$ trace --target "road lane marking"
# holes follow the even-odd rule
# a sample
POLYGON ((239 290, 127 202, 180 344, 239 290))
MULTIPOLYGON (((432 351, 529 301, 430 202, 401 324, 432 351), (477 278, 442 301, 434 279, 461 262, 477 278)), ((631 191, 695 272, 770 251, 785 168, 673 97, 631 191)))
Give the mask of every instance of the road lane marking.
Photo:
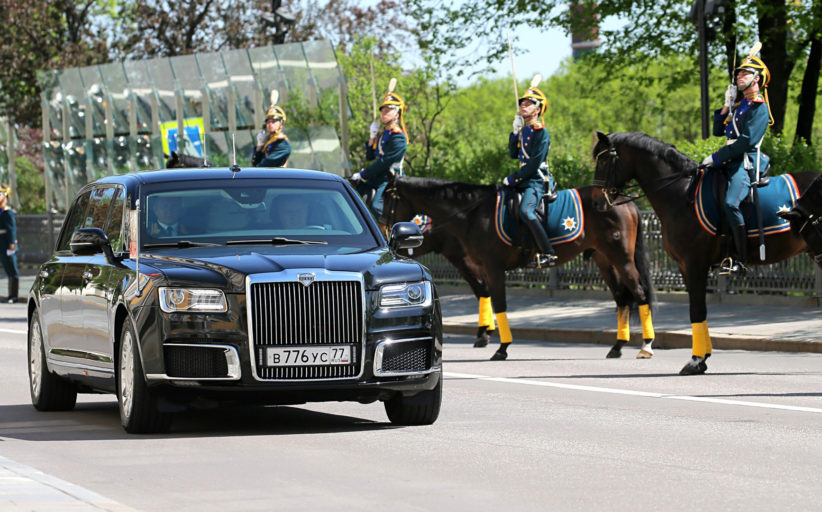
POLYGON ((27 331, 23 330, 19 330, 7 329, 0 328, 0 332, 6 333, 17 334, 27 334, 27 331))
POLYGON ((482 375, 444 372, 445 377, 491 381, 496 382, 563 389, 644 397, 711 403, 717 404, 785 410, 801 412, 822 413, 822 408, 818 408, 736 400, 706 397, 679 395, 612 388, 570 384, 499 377, 494 377, 482 375))

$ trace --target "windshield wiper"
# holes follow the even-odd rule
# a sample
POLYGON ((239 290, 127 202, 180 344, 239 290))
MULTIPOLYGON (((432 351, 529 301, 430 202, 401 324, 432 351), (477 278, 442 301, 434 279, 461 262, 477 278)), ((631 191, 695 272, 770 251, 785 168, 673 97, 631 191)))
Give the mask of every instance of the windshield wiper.
POLYGON ((240 245, 244 244, 255 245, 261 244, 284 245, 327 245, 328 242, 322 241, 298 240, 281 237, 275 237, 270 239, 250 240, 237 240, 227 241, 225 245, 240 245))
POLYGON ((194 242, 186 240, 179 240, 181 241, 173 242, 162 243, 144 244, 143 248, 172 247, 185 248, 190 247, 211 247, 220 246, 220 244, 214 243, 198 242, 194 242))

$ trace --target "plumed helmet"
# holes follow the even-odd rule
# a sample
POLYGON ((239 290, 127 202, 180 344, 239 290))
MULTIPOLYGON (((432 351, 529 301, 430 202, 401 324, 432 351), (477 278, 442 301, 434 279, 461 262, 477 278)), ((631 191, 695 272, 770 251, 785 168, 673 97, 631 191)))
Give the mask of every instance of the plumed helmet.
POLYGON ((546 96, 542 91, 535 87, 530 87, 532 88, 527 89, 523 95, 519 98, 518 103, 520 103, 524 100, 530 100, 536 102, 538 105, 540 110, 539 113, 540 116, 544 114, 547 109, 548 105, 548 101, 546 96))
POLYGON ((393 92, 389 92, 391 93, 386 93, 380 105, 380 109, 386 106, 392 107, 400 110, 400 115, 404 114, 407 106, 403 99, 397 94, 393 92))
POLYGON ((11 195, 11 186, 5 183, 0 183, 0 193, 1 193, 7 196, 7 197, 11 195))
POLYGON ((741 64, 734 70, 734 77, 740 70, 747 70, 763 78, 760 84, 763 87, 767 86, 770 79, 770 74, 769 70, 765 64, 760 58, 754 56, 750 56, 745 58, 741 64))
POLYGON ((267 109, 265 120, 272 119, 278 119, 282 120, 283 124, 285 124, 287 118, 284 110, 281 106, 273 105, 267 109))

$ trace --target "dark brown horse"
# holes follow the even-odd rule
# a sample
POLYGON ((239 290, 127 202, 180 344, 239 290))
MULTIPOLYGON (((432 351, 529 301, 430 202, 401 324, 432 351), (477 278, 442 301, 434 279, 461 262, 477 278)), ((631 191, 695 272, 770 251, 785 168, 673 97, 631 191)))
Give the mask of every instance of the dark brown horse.
MULTIPOLYGON (((667 144, 642 133, 616 133, 607 135, 597 132, 598 139, 593 152, 596 162, 594 184, 604 192, 603 197, 609 202, 620 203, 617 199, 628 181, 635 180, 645 193, 661 222, 664 248, 677 263, 688 291, 692 329, 693 357, 679 373, 685 375, 704 373, 707 368, 705 361, 710 355, 712 348, 706 320, 707 315, 706 300, 708 274, 712 266, 718 264, 723 256, 721 237, 710 233, 702 227, 688 193, 690 180, 697 168, 697 163, 676 150, 674 146, 667 144)), ((805 241, 788 230, 764 236, 766 260, 751 258, 751 264, 769 264, 789 258, 807 250, 805 241)), ((812 172, 799 172, 790 175, 801 191, 819 174, 812 172)), ((748 237, 749 255, 759 246, 758 237, 748 237)))
POLYGON ((802 194, 792 209, 786 212, 779 212, 779 216, 790 221, 792 232, 803 238, 808 246, 808 251, 817 263, 822 265, 822 174, 815 178, 811 184, 802 194))
MULTIPOLYGON (((439 179, 400 177, 389 181, 385 197, 383 223, 390 223, 409 219, 418 213, 434 218, 434 231, 445 239, 458 241, 462 253, 444 253, 449 260, 479 283, 480 315, 489 314, 483 311, 483 299, 489 297, 499 329, 501 343, 491 360, 507 359, 507 349, 512 340, 506 312, 505 271, 523 267, 535 257, 536 249, 531 246, 507 245, 497 235, 495 220, 498 187, 494 186, 475 185, 439 179)), ((593 186, 576 190, 580 196, 584 218, 584 229, 578 237, 565 243, 556 243, 554 247, 561 265, 583 252, 596 263, 618 306, 618 321, 617 340, 607 357, 620 357, 622 348, 629 338, 629 312, 632 307, 638 307, 643 329, 644 344, 638 357, 652 357, 653 331, 650 306, 654 299, 654 292, 642 236, 638 209, 633 205, 626 205, 598 213, 592 202, 593 186)))

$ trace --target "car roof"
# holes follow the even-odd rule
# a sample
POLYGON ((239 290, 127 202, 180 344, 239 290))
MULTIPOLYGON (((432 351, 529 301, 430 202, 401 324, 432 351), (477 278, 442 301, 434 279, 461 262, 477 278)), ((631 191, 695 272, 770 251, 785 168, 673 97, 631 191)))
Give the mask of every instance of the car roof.
POLYGON ((299 169, 281 168, 257 168, 253 167, 243 168, 236 172, 232 172, 230 168, 224 167, 216 167, 214 168, 200 168, 166 169, 151 171, 145 171, 105 177, 93 182, 93 184, 111 183, 125 184, 128 188, 145 184, 187 181, 200 181, 206 179, 263 179, 267 178, 286 179, 306 179, 322 181, 341 181, 342 178, 334 174, 320 171, 299 169))

